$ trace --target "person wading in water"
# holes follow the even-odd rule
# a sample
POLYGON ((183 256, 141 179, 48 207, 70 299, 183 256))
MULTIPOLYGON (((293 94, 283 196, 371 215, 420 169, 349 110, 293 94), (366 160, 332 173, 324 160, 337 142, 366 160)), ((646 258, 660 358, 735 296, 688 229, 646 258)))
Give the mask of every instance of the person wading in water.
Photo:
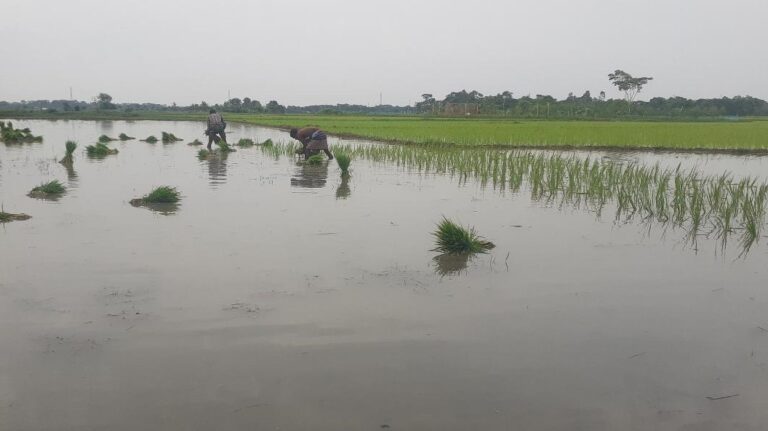
POLYGON ((205 134, 209 137, 207 147, 210 151, 213 141, 218 143, 221 139, 226 142, 226 132, 225 134, 226 123, 220 113, 217 113, 215 109, 211 109, 207 121, 207 127, 205 134))
POLYGON ((301 142, 303 147, 298 153, 304 154, 305 159, 317 153, 321 150, 327 155, 329 160, 333 160, 327 141, 327 134, 318 128, 310 127, 305 127, 300 129, 294 128, 290 130, 290 136, 295 139, 301 142))

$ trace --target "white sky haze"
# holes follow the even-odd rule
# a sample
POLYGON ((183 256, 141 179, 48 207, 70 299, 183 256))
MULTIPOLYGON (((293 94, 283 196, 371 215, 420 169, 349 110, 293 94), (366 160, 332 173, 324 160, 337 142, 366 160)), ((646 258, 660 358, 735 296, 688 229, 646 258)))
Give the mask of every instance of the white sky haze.
POLYGON ((470 1, 378 0, 216 0, 95 1, 91 0, 0 0, 0 59, 0 100, 67 99, 70 85, 77 100, 89 100, 101 91, 111 94, 116 102, 196 103, 204 100, 210 103, 223 102, 228 95, 295 105, 349 103, 377 105, 381 91, 385 103, 403 105, 417 101, 424 92, 440 98, 452 90, 475 89, 487 95, 510 90, 516 97, 547 93, 559 98, 589 90, 595 95, 604 89, 610 97, 619 97, 606 78, 617 67, 630 73, 655 77, 639 98, 681 96, 693 98, 747 95, 768 99, 768 55, 764 54, 767 43, 768 0, 474 0, 470 1))

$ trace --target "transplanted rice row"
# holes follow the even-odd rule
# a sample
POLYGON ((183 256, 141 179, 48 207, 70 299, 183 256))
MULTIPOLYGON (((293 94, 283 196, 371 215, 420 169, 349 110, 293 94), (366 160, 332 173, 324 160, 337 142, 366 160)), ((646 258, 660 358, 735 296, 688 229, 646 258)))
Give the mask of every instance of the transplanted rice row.
MULTIPOLYGON (((720 240, 723 248, 734 234, 738 235, 740 246, 745 253, 761 238, 765 225, 767 184, 748 177, 735 182, 729 173, 718 176, 703 176, 695 170, 662 168, 658 164, 649 166, 522 150, 469 149, 449 146, 436 147, 351 145, 335 145, 335 152, 380 163, 394 164, 402 169, 430 174, 447 174, 463 183, 472 178, 482 184, 492 184, 495 189, 517 193, 526 188, 533 200, 560 207, 568 206, 593 211, 600 217, 609 202, 615 205, 614 219, 618 222, 637 220, 685 229, 690 244, 695 247, 697 238, 702 235, 720 240)), ((276 142, 271 147, 262 146, 262 151, 275 157, 294 155, 296 147, 293 143, 276 142)))

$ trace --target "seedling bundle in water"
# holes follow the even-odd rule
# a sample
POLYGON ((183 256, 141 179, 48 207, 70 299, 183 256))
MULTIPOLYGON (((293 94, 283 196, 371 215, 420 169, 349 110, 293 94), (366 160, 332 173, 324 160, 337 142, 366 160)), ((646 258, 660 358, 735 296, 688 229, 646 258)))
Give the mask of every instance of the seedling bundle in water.
POLYGON ((20 221, 27 220, 31 218, 29 215, 21 213, 17 214, 4 212, 4 209, 0 209, 0 223, 6 223, 14 221, 20 221))
POLYGON ((216 144, 219 148, 218 150, 222 153, 226 153, 235 152, 236 150, 230 146, 227 142, 223 140, 219 140, 216 144))
POLYGON ((144 139, 140 141, 150 143, 154 143, 158 142, 158 140, 155 136, 151 135, 145 139, 144 139))
POLYGON ((117 149, 113 149, 107 146, 102 143, 98 143, 94 145, 90 145, 86 147, 86 152, 88 156, 93 157, 104 157, 110 155, 118 154, 119 151, 117 149))
POLYGON ((39 142, 43 140, 41 136, 33 136, 29 128, 19 129, 14 129, 12 122, 6 123, 0 120, 0 140, 8 144, 39 142))
POLYGON ((341 170, 342 176, 349 176, 349 167, 351 162, 351 158, 348 153, 340 151, 334 152, 334 157, 338 165, 341 170))
POLYGON ((251 147, 255 145, 255 143, 252 139, 246 138, 240 138, 236 144, 236 146, 241 147, 251 147))
POLYGON ((163 143, 172 143, 183 140, 173 135, 175 134, 165 132, 161 132, 161 139, 163 143))
POLYGON ((156 188, 146 195, 141 198, 132 199, 130 203, 135 206, 139 206, 149 204, 171 204, 178 203, 180 199, 180 194, 175 187, 165 186, 161 186, 156 188))
POLYGON ((201 146, 204 144, 198 139, 196 139, 186 145, 193 146, 201 146))
POLYGON ((102 135, 98 138, 98 142, 102 143, 106 143, 112 141, 113 141, 117 140, 106 135, 102 135))
POLYGON ((119 137, 118 135, 119 140, 124 141, 136 139, 133 137, 131 137, 127 135, 124 133, 120 133, 119 137))
POLYGON ((60 161, 61 164, 68 165, 72 165, 73 161, 73 153, 77 147, 77 143, 73 141, 66 141, 65 145, 66 153, 64 157, 60 161))
POLYGON ((433 250, 446 254, 460 254, 485 253, 489 250, 495 248, 494 244, 477 235, 473 227, 465 228, 458 224, 444 217, 442 221, 437 225, 437 229, 433 234, 436 240, 436 248, 433 250))
POLYGON ((306 163, 310 165, 318 165, 323 164, 324 160, 323 156, 319 155, 318 153, 307 158, 306 163))
POLYGON ((60 196, 66 192, 66 188, 58 180, 54 180, 47 183, 44 183, 32 189, 28 194, 30 197, 43 199, 50 198, 56 198, 60 196))

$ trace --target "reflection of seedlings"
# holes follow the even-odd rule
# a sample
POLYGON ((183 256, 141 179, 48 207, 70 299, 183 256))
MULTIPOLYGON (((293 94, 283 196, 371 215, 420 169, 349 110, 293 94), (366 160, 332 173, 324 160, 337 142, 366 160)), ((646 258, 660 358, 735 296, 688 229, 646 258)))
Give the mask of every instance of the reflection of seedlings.
POLYGON ((144 139, 140 141, 150 143, 154 143, 158 142, 158 140, 155 136, 151 135, 145 139, 144 139))
POLYGON ((323 156, 319 155, 318 153, 307 158, 306 163, 310 165, 318 165, 322 164, 324 160, 323 156))
POLYGON ((127 135, 124 133, 120 133, 120 134, 118 137, 120 141, 134 140, 135 138, 136 137, 131 137, 127 135))
POLYGON ((66 192, 66 188, 58 180, 54 180, 47 183, 44 183, 32 189, 27 195, 34 198, 43 199, 57 198, 66 192))
POLYGON ((345 199, 349 197, 351 193, 351 189, 349 185, 349 175, 345 176, 342 176, 342 180, 341 183, 336 190, 336 199, 345 199))
POLYGON ((212 152, 206 149, 200 149, 197 154, 198 158, 202 160, 207 159, 211 156, 212 152))
POLYGON ((112 141, 113 141, 117 140, 106 135, 102 135, 98 138, 98 142, 102 143, 106 143, 112 141))
POLYGON ((230 151, 222 151, 219 149, 212 151, 205 149, 200 149, 197 154, 198 160, 226 159, 230 151))
POLYGON ((436 265, 435 270, 436 273, 443 276, 457 275, 466 270, 472 256, 472 253, 463 253, 461 254, 441 254, 432 258, 436 265))
POLYGON ((21 213, 17 214, 4 212, 4 208, 0 207, 0 223, 7 223, 13 221, 20 221, 27 220, 31 218, 31 216, 21 213))
POLYGON ((435 237, 437 246, 434 251, 438 251, 447 254, 478 253, 485 253, 496 246, 494 244, 477 235, 473 227, 467 229, 456 223, 444 217, 442 221, 437 225, 437 229, 433 234, 435 237))
POLYGON ((351 157, 345 152, 339 151, 335 151, 334 155, 338 165, 341 170, 342 177, 349 176, 349 168, 351 161, 351 157))
POLYGON ((195 139, 195 140, 187 144, 187 145, 192 146, 202 146, 203 144, 199 139, 195 139))
POLYGON ((98 144, 86 146, 87 155, 91 157, 104 157, 110 155, 118 154, 118 150, 110 148, 102 143, 96 143, 98 144))
POLYGON ((251 147, 255 145, 255 143, 252 139, 248 138, 240 138, 236 144, 236 146, 245 148, 247 147, 251 147))
POLYGON ((61 159, 59 163, 71 166, 73 162, 73 154, 77 146, 77 143, 73 141, 66 141, 65 145, 66 151, 65 157, 61 159))
POLYGON ((183 140, 173 135, 175 134, 165 132, 161 132, 161 139, 163 143, 172 143, 183 140))

